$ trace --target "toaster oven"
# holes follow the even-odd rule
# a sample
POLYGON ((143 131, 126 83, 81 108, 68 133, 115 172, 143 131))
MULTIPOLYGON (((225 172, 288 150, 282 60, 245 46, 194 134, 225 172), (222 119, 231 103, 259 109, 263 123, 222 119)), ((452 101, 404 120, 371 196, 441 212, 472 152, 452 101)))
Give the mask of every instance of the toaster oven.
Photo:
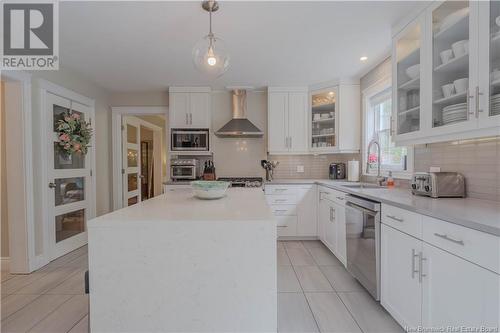
POLYGON ((420 172, 413 174, 411 182, 411 189, 413 194, 427 196, 434 198, 445 197, 465 197, 465 180, 464 176, 456 172, 420 172))

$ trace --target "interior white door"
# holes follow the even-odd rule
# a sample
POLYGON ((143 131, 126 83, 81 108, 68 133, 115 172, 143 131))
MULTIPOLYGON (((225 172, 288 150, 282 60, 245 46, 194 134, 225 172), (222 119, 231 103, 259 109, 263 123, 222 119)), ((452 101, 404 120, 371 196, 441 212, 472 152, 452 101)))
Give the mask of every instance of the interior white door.
POLYGON ((94 206, 95 194, 93 190, 92 165, 94 155, 93 140, 86 155, 79 153, 67 154, 59 145, 59 138, 57 133, 58 121, 67 116, 79 116, 92 124, 94 110, 89 107, 47 92, 46 97, 46 114, 47 124, 46 128, 47 138, 47 150, 49 162, 47 166, 47 176, 48 184, 47 191, 49 240, 51 247, 48 258, 52 260, 86 244, 87 240, 86 221, 95 216, 94 206))
POLYGON ((141 128, 139 119, 131 116, 124 116, 122 119, 122 139, 123 159, 122 163, 123 187, 123 207, 131 206, 141 201, 141 176, 142 178, 140 158, 141 157, 140 132, 141 128))

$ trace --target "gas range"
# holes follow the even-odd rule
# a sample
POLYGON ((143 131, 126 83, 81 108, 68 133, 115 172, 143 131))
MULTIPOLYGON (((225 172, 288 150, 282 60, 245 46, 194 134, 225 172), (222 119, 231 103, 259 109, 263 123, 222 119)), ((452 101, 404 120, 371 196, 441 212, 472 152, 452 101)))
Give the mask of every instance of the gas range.
POLYGON ((223 178, 218 178, 219 181, 226 181, 231 183, 231 187, 261 187, 263 182, 263 178, 259 177, 227 177, 223 178))

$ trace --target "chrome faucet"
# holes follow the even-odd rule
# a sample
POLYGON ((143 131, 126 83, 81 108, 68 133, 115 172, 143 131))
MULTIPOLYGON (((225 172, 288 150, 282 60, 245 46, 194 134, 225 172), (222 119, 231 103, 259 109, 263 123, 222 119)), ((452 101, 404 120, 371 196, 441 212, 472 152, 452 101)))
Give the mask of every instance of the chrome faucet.
POLYGON ((370 154, 371 147, 376 144, 377 150, 377 176, 376 181, 379 186, 382 186, 383 182, 387 181, 386 180, 386 177, 382 177, 381 174, 381 151, 380 144, 377 139, 374 138, 369 142, 367 150, 367 156, 366 173, 369 174, 370 170, 369 168, 370 166, 369 158, 370 154))

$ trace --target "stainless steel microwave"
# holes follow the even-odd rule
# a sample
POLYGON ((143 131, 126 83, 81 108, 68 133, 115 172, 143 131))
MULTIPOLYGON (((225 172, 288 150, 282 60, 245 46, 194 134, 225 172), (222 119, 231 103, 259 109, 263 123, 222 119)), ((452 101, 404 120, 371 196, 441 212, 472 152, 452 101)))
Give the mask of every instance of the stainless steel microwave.
POLYGON ((171 129, 171 151, 209 151, 209 129, 171 129))

